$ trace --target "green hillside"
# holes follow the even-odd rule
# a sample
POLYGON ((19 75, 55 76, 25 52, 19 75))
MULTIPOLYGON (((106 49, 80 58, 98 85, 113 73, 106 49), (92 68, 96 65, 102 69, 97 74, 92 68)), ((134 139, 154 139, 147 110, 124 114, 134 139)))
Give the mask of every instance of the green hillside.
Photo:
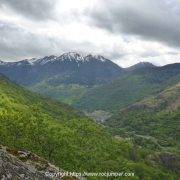
POLYGON ((124 171, 127 172, 131 171, 135 173, 135 176, 131 179, 177 179, 176 169, 171 169, 157 162, 148 156, 154 157, 154 151, 137 147, 135 148, 132 143, 123 139, 114 138, 100 125, 85 117, 80 113, 65 104, 58 103, 51 100, 32 93, 12 83, 7 79, 1 76, 0 77, 0 143, 11 148, 26 149, 31 151, 47 159, 51 162, 63 169, 74 172, 81 172, 85 171, 92 172, 108 172, 106 171, 120 172, 124 171))
POLYGON ((28 86, 28 88, 32 91, 39 93, 52 98, 53 99, 66 103, 70 105, 76 102, 77 101, 87 92, 88 89, 89 88, 83 85, 73 84, 61 84, 55 85, 48 83, 48 80, 45 81, 43 81, 34 85, 28 86))
POLYGON ((152 137, 156 142, 156 144, 163 147, 167 150, 171 150, 174 152, 180 153, 179 151, 180 147, 179 138, 180 140, 180 126, 179 122, 180 118, 180 83, 177 84, 163 91, 157 95, 145 99, 126 108, 121 110, 116 114, 107 120, 105 124, 115 129, 116 133, 122 134, 127 132, 136 135, 152 137))
POLYGON ((152 95, 154 95, 160 92, 167 87, 172 85, 180 81, 180 64, 172 64, 167 66, 159 67, 151 67, 139 68, 129 72, 125 75, 116 80, 111 83, 91 89, 80 98, 74 105, 75 107, 91 111, 98 110, 103 110, 113 112, 132 104, 152 95))

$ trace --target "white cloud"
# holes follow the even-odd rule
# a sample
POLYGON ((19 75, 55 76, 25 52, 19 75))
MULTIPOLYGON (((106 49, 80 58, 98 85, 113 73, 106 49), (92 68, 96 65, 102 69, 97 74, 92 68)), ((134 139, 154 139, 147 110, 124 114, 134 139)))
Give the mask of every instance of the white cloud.
MULTIPOLYGON (((1 59, 18 60, 25 58, 37 57, 54 54, 59 55, 64 52, 75 51, 86 53, 100 54, 125 67, 136 63, 140 61, 149 61, 161 65, 174 62, 180 62, 179 47, 170 47, 170 45, 165 44, 158 38, 153 38, 153 40, 136 34, 129 33, 129 31, 125 32, 108 30, 106 26, 113 25, 114 21, 110 22, 105 22, 106 16, 109 12, 103 12, 103 9, 108 9, 108 4, 104 3, 105 4, 99 3, 102 1, 94 0, 61 0, 50 1, 46 0, 46 1, 39 0, 37 4, 35 0, 31 0, 26 3, 22 3, 15 7, 13 3, 9 4, 3 0, 0 0, 3 4, 0 5, 0 55, 1 59), (104 23, 103 26, 95 26, 91 24, 93 17, 89 16, 89 12, 94 12, 97 8, 101 14, 101 23, 104 23), (30 7, 30 11, 26 11, 28 3, 30 7), (43 5, 39 8, 39 3, 43 5), (18 9, 22 7, 22 11, 18 9), (50 12, 46 14, 43 12, 50 12), (38 7, 40 10, 38 13, 38 7)), ((170 3, 166 6, 167 10, 169 6, 177 12, 178 11, 177 6, 173 6, 179 0, 170 1, 166 1, 170 3)), ((121 3, 121 5, 134 7, 134 4, 121 3)), ((113 0, 111 6, 116 4, 119 5, 118 0, 113 0)), ((146 9, 146 13, 150 13, 150 9, 146 9)), ((151 14, 157 15, 157 12, 151 12, 151 14)), ((100 20, 94 17, 93 21, 100 20)), ((141 0, 141 2, 147 2, 147 0, 141 0)), ((147 4, 143 6, 147 7, 147 4)), ((108 2, 107 0, 103 2, 108 2)))

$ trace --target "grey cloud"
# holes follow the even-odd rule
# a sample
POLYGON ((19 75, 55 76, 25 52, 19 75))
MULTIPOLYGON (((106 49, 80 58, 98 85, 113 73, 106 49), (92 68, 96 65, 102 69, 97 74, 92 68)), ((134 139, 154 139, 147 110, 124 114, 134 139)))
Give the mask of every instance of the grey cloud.
POLYGON ((24 29, 17 26, 13 24, 10 24, 0 21, 0 59, 3 60, 8 61, 12 61, 35 57, 42 57, 48 55, 59 55, 65 52, 74 51, 87 53, 92 52, 93 48, 96 49, 92 43, 88 42, 73 42, 63 38, 56 38, 58 37, 51 38, 42 35, 36 34, 29 32, 24 29))
POLYGON ((128 55, 128 54, 124 52, 123 53, 121 49, 115 48, 111 50, 110 49, 108 53, 108 51, 103 53, 106 57, 107 58, 113 60, 120 59, 128 55))
POLYGON ((158 41, 163 42, 167 44, 172 46, 179 47, 180 45, 180 0, 140 0, 136 1, 132 0, 101 0, 99 8, 95 8, 86 12, 86 15, 90 17, 90 22, 99 27, 105 29, 114 33, 123 33, 127 35, 135 35, 146 39, 158 41))
POLYGON ((0 0, 0 6, 1 8, 5 7, 10 9, 14 11, 16 13, 20 15, 22 15, 28 18, 32 18, 34 20, 44 20, 53 18, 53 12, 56 1, 57 0, 0 0))
POLYGON ((166 54, 173 55, 179 55, 180 53, 178 52, 171 51, 166 54))
POLYGON ((27 57, 43 55, 47 53, 50 53, 50 47, 53 47, 53 41, 52 43, 50 39, 47 39, 43 37, 37 36, 24 30, 13 25, 11 25, 4 23, 1 22, 0 25, 0 54, 1 58, 10 59, 24 58, 27 57))
POLYGON ((148 51, 147 51, 141 54, 142 59, 143 58, 156 57, 161 55, 161 53, 155 50, 150 50, 148 51))

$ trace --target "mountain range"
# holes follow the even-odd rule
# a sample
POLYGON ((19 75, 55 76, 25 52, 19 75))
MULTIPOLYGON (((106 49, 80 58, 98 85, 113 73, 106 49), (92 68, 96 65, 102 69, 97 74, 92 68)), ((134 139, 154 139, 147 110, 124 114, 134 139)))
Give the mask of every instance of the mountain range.
POLYGON ((147 62, 142 62, 128 68, 122 68, 102 56, 97 56, 91 55, 83 56, 77 53, 66 53, 58 57, 54 56, 13 62, 0 61, 0 140, 2 145, 15 149, 26 149, 44 158, 63 169, 69 171, 107 172, 108 171, 118 172, 121 170, 131 170, 136 173, 134 179, 178 179, 179 167, 180 130, 179 126, 180 112, 180 63, 171 64, 159 67, 147 62))
POLYGON ((13 81, 31 90, 73 106, 83 111, 89 112, 98 111, 105 111, 109 113, 113 113, 117 111, 152 95, 155 95, 167 88, 174 85, 180 81, 180 63, 171 64, 159 67, 147 62, 141 62, 128 68, 124 68, 120 67, 116 64, 100 55, 90 55, 84 56, 74 52, 70 52, 57 57, 53 55, 42 58, 36 58, 14 62, 0 62, 0 72, 13 81))
POLYGON ((15 82, 28 88, 33 91, 37 92, 73 106, 82 110, 91 111, 98 110, 113 111, 142 99, 147 95, 155 94, 169 84, 164 84, 166 77, 169 82, 174 78, 175 83, 179 78, 179 64, 169 65, 162 67, 157 67, 150 63, 146 62, 142 62, 128 68, 121 68, 116 64, 100 55, 90 55, 84 56, 74 52, 62 54, 60 57, 54 56, 49 56, 42 58, 36 58, 14 62, 5 62, 1 61, 0 66, 0 72, 15 82), (160 78, 165 78, 164 80, 160 78))
POLYGON ((84 57, 79 54, 71 52, 72 53, 65 53, 58 57, 56 56, 49 56, 42 58, 38 59, 34 58, 29 60, 24 60, 16 62, 2 62, 1 60, 0 67, 0 72, 4 74, 14 81, 23 85, 32 85, 44 81, 44 80, 51 84, 55 86, 61 84, 59 83, 66 84, 79 84, 83 85, 90 86, 97 84, 102 84, 111 80, 117 77, 121 74, 123 70, 119 66, 115 64, 111 61, 101 56, 88 55, 84 57))

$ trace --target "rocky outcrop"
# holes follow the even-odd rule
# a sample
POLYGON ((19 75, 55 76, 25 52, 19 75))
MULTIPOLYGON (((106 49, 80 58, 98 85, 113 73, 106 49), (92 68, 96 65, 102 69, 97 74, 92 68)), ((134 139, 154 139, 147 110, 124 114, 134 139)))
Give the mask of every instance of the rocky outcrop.
POLYGON ((180 173, 180 157, 179 157, 174 154, 172 154, 167 152, 163 152, 161 153, 157 153, 153 155, 151 155, 149 156, 151 161, 152 162, 156 164, 158 164, 162 166, 163 166, 169 170, 170 170, 176 173, 180 173))
MULTIPOLYGON (((59 176, 49 176, 55 174, 60 174, 58 173, 63 172, 65 171, 61 170, 53 165, 52 165, 47 161, 40 157, 30 152, 24 150, 18 151, 20 150, 14 150, 1 146, 0 147, 0 179, 3 180, 40 180, 61 179, 61 177, 59 176)), ((78 178, 72 177, 68 177, 68 179, 76 179, 78 178)))

